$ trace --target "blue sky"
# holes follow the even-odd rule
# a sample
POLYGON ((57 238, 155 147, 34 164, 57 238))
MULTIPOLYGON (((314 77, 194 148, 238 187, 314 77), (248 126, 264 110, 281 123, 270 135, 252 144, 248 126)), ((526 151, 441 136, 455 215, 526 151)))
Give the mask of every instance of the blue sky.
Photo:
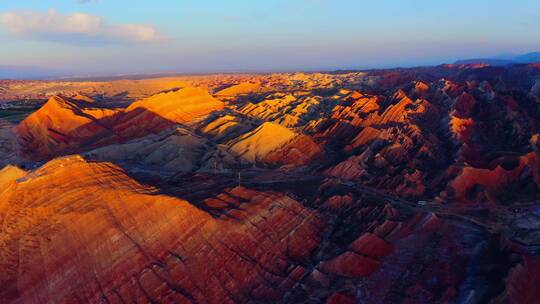
POLYGON ((540 0, 377 0, 229 0, 225 1, 195 0, 0 0, 0 65, 20 65, 53 68, 74 73, 136 73, 170 71, 187 72, 305 70, 405 66, 437 64, 464 58, 490 56, 505 53, 521 53, 540 50, 540 0))

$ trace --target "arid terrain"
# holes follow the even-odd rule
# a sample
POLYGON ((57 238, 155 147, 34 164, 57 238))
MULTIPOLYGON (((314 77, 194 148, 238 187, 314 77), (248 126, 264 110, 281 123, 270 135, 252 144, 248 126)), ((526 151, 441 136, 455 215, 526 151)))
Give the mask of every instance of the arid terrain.
POLYGON ((540 303, 540 77, 540 63, 499 66, 463 64, 419 68, 318 73, 239 74, 180 76, 154 79, 91 81, 0 81, 0 303, 450 303, 540 303))

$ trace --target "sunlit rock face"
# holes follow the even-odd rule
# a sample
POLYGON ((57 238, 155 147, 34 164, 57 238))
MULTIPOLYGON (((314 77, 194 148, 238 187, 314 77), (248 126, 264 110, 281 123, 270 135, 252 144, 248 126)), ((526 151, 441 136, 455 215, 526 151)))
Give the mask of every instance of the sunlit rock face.
POLYGON ((205 302, 218 303, 264 299, 278 299, 300 278, 304 264, 308 262, 319 243, 324 221, 316 212, 305 208, 297 201, 277 193, 265 193, 238 187, 223 194, 240 209, 229 211, 220 218, 215 218, 186 201, 157 194, 154 189, 142 185, 130 178, 119 168, 109 163, 90 163, 79 157, 68 157, 51 161, 38 170, 27 174, 8 167, 1 172, 0 217, 4 224, 0 232, 1 282, 3 287, 0 296, 6 301, 68 303, 82 299, 89 302, 110 301, 205 302))
POLYGON ((201 89, 185 88, 176 91, 157 94, 151 97, 133 103, 126 109, 111 109, 102 107, 99 103, 54 96, 41 108, 23 121, 16 128, 24 153, 32 158, 43 160, 56 155, 83 151, 90 148, 123 142, 150 134, 157 134, 178 124, 194 123, 215 111, 222 109, 223 104, 201 89))
POLYGON ((287 128, 274 123, 267 122, 263 124, 256 129, 237 138, 228 143, 230 151, 244 160, 249 163, 257 163, 281 165, 283 164, 302 165, 307 164, 322 152, 320 148, 309 136, 299 134, 287 128))
MULTIPOLYGON (((194 88, 189 87, 170 92, 161 93, 133 103, 125 110, 128 112, 134 112, 138 109, 142 109, 146 112, 155 114, 166 120, 176 123, 187 124, 192 124, 197 122, 211 113, 222 109, 224 105, 218 100, 214 98, 206 91, 202 89, 194 88)), ((128 125, 130 122, 126 122, 128 125)))
POLYGON ((492 169, 488 169, 467 167, 463 168, 454 180, 450 183, 449 187, 455 194, 456 198, 463 202, 488 202, 492 203, 501 202, 501 197, 504 197, 508 188, 521 183, 525 188, 527 180, 532 187, 540 187, 540 155, 537 153, 531 153, 516 159, 511 158, 506 162, 497 165, 492 169))
POLYGON ((497 67, 464 64, 421 68, 344 73, 304 73, 212 75, 102 82, 0 82, 0 100, 11 100, 2 107, 25 107, 28 116, 17 124, 0 120, 0 303, 72 303, 76 302, 149 303, 535 303, 538 297, 540 214, 540 113, 538 94, 538 65, 497 67))
POLYGON ((261 84, 256 82, 242 82, 238 84, 234 84, 228 87, 218 91, 216 94, 219 97, 230 97, 232 98, 237 97, 242 95, 246 95, 256 93, 262 89, 261 84))

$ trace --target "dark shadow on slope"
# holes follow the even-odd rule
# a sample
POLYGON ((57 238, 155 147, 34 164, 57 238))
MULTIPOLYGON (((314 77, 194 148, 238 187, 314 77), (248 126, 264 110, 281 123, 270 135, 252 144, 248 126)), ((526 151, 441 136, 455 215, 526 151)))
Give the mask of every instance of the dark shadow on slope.
POLYGON ((42 149, 43 142, 41 138, 20 138, 20 142, 23 154, 37 161, 46 161, 55 157, 83 152, 112 144, 124 143, 130 140, 143 137, 150 134, 157 134, 178 124, 159 115, 143 108, 137 108, 128 112, 119 112, 113 115, 98 119, 82 112, 81 110, 75 111, 78 115, 88 118, 91 122, 64 133, 53 129, 48 129, 54 136, 47 143, 49 153, 42 154, 38 154, 42 149))
MULTIPOLYGON (((54 137, 52 149, 53 153, 45 155, 31 154, 36 151, 41 143, 33 138, 19 138, 25 151, 33 157, 35 165, 40 165, 54 158, 74 154, 81 154, 88 161, 108 161, 122 168, 126 174, 140 183, 151 186, 157 190, 156 194, 161 194, 173 196, 190 201, 195 200, 194 205, 209 213, 209 209, 200 204, 202 200, 222 192, 235 184, 226 179, 210 178, 216 181, 204 183, 201 178, 187 176, 182 181, 189 181, 189 191, 183 191, 182 183, 177 184, 169 183, 167 178, 176 172, 171 172, 167 175, 162 167, 158 166, 151 167, 135 160, 114 160, 104 157, 97 159, 88 154, 84 153, 101 147, 119 145, 154 134, 162 134, 182 125, 163 117, 158 114, 143 108, 137 108, 128 112, 121 111, 111 116, 98 119, 85 113, 80 109, 73 110, 77 115, 88 118, 91 122, 64 133, 53 130, 49 130, 54 137), (192 195, 197 188, 208 195, 204 197, 192 195)), ((77 100, 76 105, 82 108, 96 108, 95 104, 77 100)))

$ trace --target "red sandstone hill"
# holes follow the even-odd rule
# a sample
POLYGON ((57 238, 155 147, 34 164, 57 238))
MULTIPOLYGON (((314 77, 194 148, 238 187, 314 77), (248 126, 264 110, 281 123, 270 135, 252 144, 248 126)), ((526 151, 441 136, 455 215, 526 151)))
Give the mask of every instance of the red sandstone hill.
POLYGON ((28 117, 17 126, 16 131, 19 136, 24 153, 35 159, 45 159, 56 155, 87 150, 97 147, 115 143, 119 143, 153 133, 159 133, 177 124, 187 124, 196 122, 211 113, 222 109, 223 104, 202 90, 193 88, 185 88, 173 92, 161 93, 133 103, 126 109, 110 109, 101 107, 97 102, 90 102, 56 96, 51 98, 43 107, 28 117))
POLYGON ((146 187, 129 178, 119 168, 107 163, 89 163, 77 156, 52 161, 33 173, 12 172, 12 168, 1 172, 0 217, 4 223, 1 233, 0 244, 1 289, 0 298, 4 301, 71 303, 75 301, 98 302, 105 299, 114 302, 133 301, 230 303, 243 299, 275 299, 302 277, 303 266, 318 245, 324 221, 314 212, 303 207, 297 202, 281 194, 264 193, 242 188, 231 189, 229 195, 239 199, 243 209, 229 213, 237 219, 216 219, 186 201, 156 194, 154 189, 146 187))

